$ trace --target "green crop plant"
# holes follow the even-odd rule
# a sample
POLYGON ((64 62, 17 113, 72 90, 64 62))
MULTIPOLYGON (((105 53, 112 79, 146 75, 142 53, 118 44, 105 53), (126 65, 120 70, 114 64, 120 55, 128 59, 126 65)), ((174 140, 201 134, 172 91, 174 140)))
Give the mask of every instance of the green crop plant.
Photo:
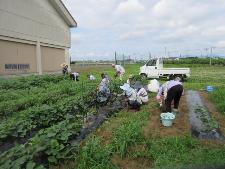
POLYGON ((75 117, 71 116, 67 116, 66 119, 51 127, 43 130, 40 130, 38 134, 34 137, 29 140, 26 144, 21 145, 17 145, 9 150, 5 152, 0 155, 0 168, 24 168, 28 165, 34 168, 39 167, 44 167, 40 164, 47 161, 49 164, 55 164, 62 160, 69 159, 73 159, 77 151, 77 146, 69 143, 69 138, 80 130, 81 126, 81 122, 75 117), (43 162, 43 156, 46 159, 43 162))
POLYGON ((216 129, 218 129, 219 125, 218 127, 218 124, 214 118, 212 117, 211 116, 203 107, 197 107, 195 110, 195 112, 201 120, 203 124, 205 132, 206 131, 210 131, 216 129))

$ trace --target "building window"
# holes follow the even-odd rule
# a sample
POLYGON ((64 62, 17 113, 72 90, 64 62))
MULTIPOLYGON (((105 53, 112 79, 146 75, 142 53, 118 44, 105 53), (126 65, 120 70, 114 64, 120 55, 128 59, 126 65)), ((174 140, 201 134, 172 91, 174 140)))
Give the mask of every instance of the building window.
POLYGON ((5 70, 25 70, 30 69, 30 65, 28 64, 5 64, 5 70))

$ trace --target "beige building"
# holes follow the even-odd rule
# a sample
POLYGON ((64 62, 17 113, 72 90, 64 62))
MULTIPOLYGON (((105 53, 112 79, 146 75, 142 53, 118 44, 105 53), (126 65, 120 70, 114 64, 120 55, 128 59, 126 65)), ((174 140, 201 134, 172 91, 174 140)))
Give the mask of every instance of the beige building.
POLYGON ((13 74, 18 74, 35 73, 40 74, 50 72, 56 72, 61 71, 60 64, 65 63, 69 64, 69 49, 71 46, 71 38, 70 27, 77 27, 77 24, 64 5, 61 0, 0 0, 0 75, 13 74))

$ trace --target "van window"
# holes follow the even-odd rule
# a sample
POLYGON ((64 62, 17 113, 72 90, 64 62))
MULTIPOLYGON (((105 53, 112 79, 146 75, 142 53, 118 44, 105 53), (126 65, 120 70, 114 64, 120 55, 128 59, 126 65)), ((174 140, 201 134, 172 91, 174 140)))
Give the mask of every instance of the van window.
POLYGON ((149 60, 147 64, 145 65, 148 66, 155 66, 156 64, 156 60, 149 60))
POLYGON ((159 60, 159 64, 163 64, 163 59, 161 57, 159 60))

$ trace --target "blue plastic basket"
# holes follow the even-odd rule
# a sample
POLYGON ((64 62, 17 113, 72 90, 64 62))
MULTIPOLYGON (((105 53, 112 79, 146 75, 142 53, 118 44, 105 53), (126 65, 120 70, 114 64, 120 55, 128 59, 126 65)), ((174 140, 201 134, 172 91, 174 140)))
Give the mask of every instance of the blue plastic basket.
POLYGON ((170 112, 166 113, 161 113, 160 118, 161 116, 162 125, 166 127, 172 126, 173 122, 175 118, 175 115, 172 113, 168 113, 170 112))
POLYGON ((214 87, 212 86, 207 86, 206 89, 208 92, 212 92, 214 89, 214 87))

